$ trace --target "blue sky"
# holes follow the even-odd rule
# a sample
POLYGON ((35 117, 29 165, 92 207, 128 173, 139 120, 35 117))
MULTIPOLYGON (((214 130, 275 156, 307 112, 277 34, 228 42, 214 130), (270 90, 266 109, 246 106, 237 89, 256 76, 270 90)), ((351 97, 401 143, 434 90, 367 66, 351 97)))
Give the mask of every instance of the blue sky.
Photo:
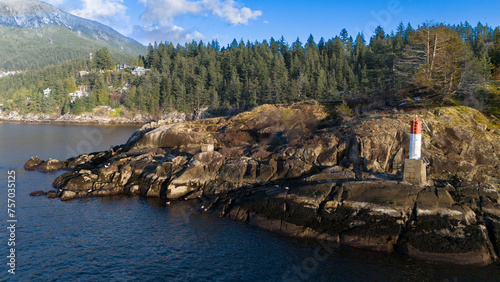
POLYGON ((312 33, 317 43, 321 37, 328 39, 338 35, 344 27, 354 37, 358 32, 362 32, 367 40, 371 37, 376 26, 381 25, 386 32, 394 31, 401 21, 406 25, 409 21, 414 28, 427 21, 442 22, 449 24, 456 24, 467 21, 474 26, 479 22, 495 27, 500 26, 500 0, 464 1, 398 0, 322 1, 312 0, 308 1, 284 0, 273 1, 255 0, 44 0, 50 4, 79 16, 98 21, 110 26, 125 35, 133 38, 146 45, 150 42, 169 41, 182 44, 187 41, 200 40, 206 42, 216 39, 223 45, 227 45, 234 39, 254 42, 272 38, 279 39, 282 35, 290 44, 299 37, 303 44, 312 33))

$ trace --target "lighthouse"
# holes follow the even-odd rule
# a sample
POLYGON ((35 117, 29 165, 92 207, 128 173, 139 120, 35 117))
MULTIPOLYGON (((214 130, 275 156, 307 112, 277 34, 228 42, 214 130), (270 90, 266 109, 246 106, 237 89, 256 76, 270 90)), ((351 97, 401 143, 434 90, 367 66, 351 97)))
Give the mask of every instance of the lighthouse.
POLYGON ((423 185, 427 182, 426 173, 426 166, 423 161, 421 157, 421 147, 422 137, 421 133, 422 129, 422 121, 419 121, 417 116, 415 119, 410 122, 410 134, 409 155, 409 159, 405 159, 404 167, 403 180, 413 184, 419 185, 423 185))
POLYGON ((416 118, 410 122, 411 127, 410 134, 410 146, 409 159, 420 160, 421 158, 421 141, 422 121, 418 121, 418 117, 414 117, 416 118))

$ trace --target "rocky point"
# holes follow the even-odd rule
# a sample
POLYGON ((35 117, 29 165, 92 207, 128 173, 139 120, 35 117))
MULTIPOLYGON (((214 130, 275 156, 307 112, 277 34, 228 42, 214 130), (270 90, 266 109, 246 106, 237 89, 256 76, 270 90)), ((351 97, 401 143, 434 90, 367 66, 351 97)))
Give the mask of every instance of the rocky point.
POLYGON ((114 147, 107 151, 81 155, 64 161, 31 159, 24 165, 27 170, 51 171, 64 168, 69 171, 54 179, 53 185, 57 190, 47 195, 67 200, 78 198, 121 194, 163 198, 167 200, 189 200, 201 211, 246 222, 279 233, 291 236, 329 240, 355 247, 388 252, 396 252, 427 260, 460 264, 486 265, 497 261, 500 248, 500 207, 498 190, 500 183, 500 127, 499 122, 467 107, 447 107, 428 110, 373 112, 346 119, 336 118, 334 109, 311 101, 285 106, 264 105, 232 117, 223 117, 176 123, 153 122, 136 131, 126 144, 114 147), (423 186, 402 182, 403 161, 408 157, 409 123, 416 115, 425 121, 429 129, 423 133, 422 155, 431 161, 427 171, 429 181, 423 186))

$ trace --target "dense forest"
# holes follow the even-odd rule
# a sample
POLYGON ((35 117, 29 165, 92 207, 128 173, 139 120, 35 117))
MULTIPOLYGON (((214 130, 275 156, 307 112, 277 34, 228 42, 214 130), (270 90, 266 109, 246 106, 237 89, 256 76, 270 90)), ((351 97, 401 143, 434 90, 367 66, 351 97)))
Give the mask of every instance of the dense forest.
POLYGON ((4 102, 6 109, 14 109, 24 112, 41 112, 80 113, 99 105, 124 106, 131 110, 157 114, 172 111, 192 112, 203 108, 245 110, 264 103, 286 103, 311 99, 323 101, 359 99, 374 107, 394 106, 407 101, 422 101, 434 105, 467 105, 495 114, 500 115, 500 96, 495 81, 500 79, 500 28, 492 28, 478 24, 475 28, 467 23, 453 26, 441 24, 426 23, 415 29, 410 25, 400 24, 396 31, 388 34, 379 26, 368 42, 360 33, 353 39, 344 28, 337 37, 326 40, 322 37, 317 43, 312 34, 304 44, 298 39, 290 44, 283 39, 258 42, 233 41, 230 45, 221 48, 215 40, 209 43, 195 42, 175 46, 168 42, 150 45, 146 56, 140 56, 134 64, 150 69, 144 76, 131 75, 129 70, 112 71, 113 61, 106 49, 99 50, 93 60, 77 60, 0 79, 0 103, 4 102), (81 85, 85 85, 90 91, 89 97, 78 99, 72 104, 67 95, 81 85), (45 88, 54 89, 54 94, 46 99, 40 92, 45 88), (78 76, 80 70, 93 70, 88 75, 78 76))

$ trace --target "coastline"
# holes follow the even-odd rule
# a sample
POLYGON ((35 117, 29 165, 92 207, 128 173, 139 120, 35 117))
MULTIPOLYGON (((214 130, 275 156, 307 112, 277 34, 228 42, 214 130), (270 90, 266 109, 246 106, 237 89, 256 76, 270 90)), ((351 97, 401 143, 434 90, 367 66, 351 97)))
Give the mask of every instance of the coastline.
MULTIPOLYGON (((71 125, 136 125, 141 126, 159 119, 152 116, 141 114, 129 115, 114 117, 100 113, 85 113, 81 115, 77 115, 67 114, 63 115, 49 114, 26 114, 22 115, 16 112, 11 112, 7 114, 0 113, 0 123, 10 123, 33 124, 48 124, 71 125)), ((189 120, 189 117, 182 113, 173 112, 163 115, 160 119, 168 122, 169 123, 180 122, 189 120)))
POLYGON ((56 120, 51 119, 49 120, 28 120, 24 119, 20 120, 12 120, 0 118, 0 123, 24 124, 42 124, 65 125, 125 125, 136 125, 141 126, 147 123, 148 121, 121 120, 113 119, 109 121, 104 122, 100 120, 56 120))
POLYGON ((417 113, 428 122, 432 130, 425 138, 423 150, 432 163, 427 170, 430 176, 425 183, 418 184, 402 181, 402 171, 409 132, 407 121, 413 118, 416 112, 401 112, 389 114, 376 112, 335 123, 325 107, 313 101, 284 106, 265 105, 232 117, 223 117, 172 124, 162 121, 149 123, 133 134, 126 143, 103 151, 75 156, 65 160, 32 158, 25 163, 24 169, 48 172, 63 169, 69 171, 53 179, 54 190, 33 192, 33 196, 40 195, 67 201, 79 198, 100 197, 115 195, 138 195, 170 201, 191 201, 195 206, 195 210, 245 222, 272 232, 293 237, 326 240, 353 247, 405 255, 423 260, 461 265, 487 265, 497 262, 500 239, 500 198, 498 190, 499 160, 494 153, 486 163, 484 157, 494 148, 499 148, 496 123, 481 125, 486 118, 473 110, 449 107, 437 109, 438 113, 423 111, 417 113), (449 149, 463 146, 461 140, 468 140, 468 154, 456 155, 449 149), (462 128, 452 131, 451 124, 462 128), (289 121, 288 116, 300 117, 289 121))

